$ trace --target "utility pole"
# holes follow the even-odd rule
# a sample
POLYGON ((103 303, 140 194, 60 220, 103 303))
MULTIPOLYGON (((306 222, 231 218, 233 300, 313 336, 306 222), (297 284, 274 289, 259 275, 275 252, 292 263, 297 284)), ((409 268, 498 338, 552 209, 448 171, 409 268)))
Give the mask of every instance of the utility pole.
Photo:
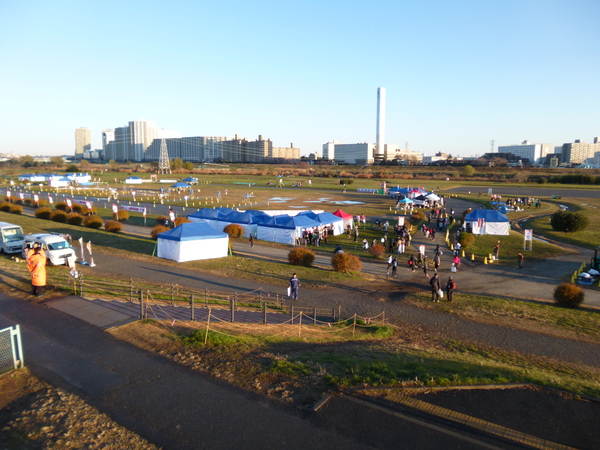
POLYGON ((490 142, 491 142, 491 153, 494 153, 494 148, 495 140, 492 139, 490 142))
POLYGON ((159 160, 158 169, 158 174, 171 174, 170 160, 169 160, 167 147, 165 139, 161 139, 161 143, 159 160))

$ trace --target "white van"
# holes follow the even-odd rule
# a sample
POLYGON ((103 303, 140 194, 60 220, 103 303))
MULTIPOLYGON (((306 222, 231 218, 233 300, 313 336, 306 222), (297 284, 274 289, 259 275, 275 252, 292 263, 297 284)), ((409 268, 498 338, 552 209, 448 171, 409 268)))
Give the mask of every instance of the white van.
POLYGON ((76 255, 74 250, 66 239, 62 235, 58 234, 37 233, 25 236, 25 242, 23 246, 23 257, 27 258, 27 251, 34 246, 35 243, 39 244, 46 254, 49 264, 54 265, 67 265, 70 267, 74 267, 76 259, 76 255))
POLYGON ((13 224, 5 222, 0 222, 0 253, 16 253, 20 252, 24 244, 24 237, 23 232, 20 226, 13 224))

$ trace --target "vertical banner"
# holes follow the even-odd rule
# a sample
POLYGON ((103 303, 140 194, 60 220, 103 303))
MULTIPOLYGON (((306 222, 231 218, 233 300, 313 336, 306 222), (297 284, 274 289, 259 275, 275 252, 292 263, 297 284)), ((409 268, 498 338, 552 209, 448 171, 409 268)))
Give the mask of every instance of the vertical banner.
POLYGON ((95 264, 93 259, 92 252, 91 241, 88 241, 87 245, 87 249, 90 257, 90 267, 95 267, 95 264))
POLYGON ((398 219, 398 224, 399 226, 403 226, 405 222, 405 217, 403 216, 399 216, 398 219))
POLYGON ((85 260, 85 254, 84 249, 83 238, 82 236, 79 240, 80 245, 82 262, 80 263, 83 265, 87 265, 87 263, 85 260))
POLYGON ((66 199, 66 203, 69 208, 72 208, 72 203, 71 199, 66 199))
POLYGON ((425 247, 426 249, 425 245, 419 245, 419 253, 422 253, 420 254, 425 255, 425 247))
POLYGON ((524 250, 532 251, 532 248, 533 234, 533 230, 531 229, 525 229, 524 232, 524 250))
POLYGON ((11 195, 11 191, 9 190, 7 190, 6 195, 10 200, 11 195))
POLYGON ((52 196, 48 196, 48 201, 50 205, 53 205, 53 200, 52 196))
POLYGON ((37 203, 39 202, 39 196, 36 194, 34 194, 34 202, 37 203))

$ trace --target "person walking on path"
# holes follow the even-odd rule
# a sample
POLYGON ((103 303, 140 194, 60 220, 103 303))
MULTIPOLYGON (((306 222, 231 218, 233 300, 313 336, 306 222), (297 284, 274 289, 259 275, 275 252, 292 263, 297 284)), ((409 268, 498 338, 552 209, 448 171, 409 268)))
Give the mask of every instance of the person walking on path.
POLYGON ((392 276, 394 277, 396 276, 398 263, 397 258, 394 256, 392 260, 392 276))
POLYGON ((427 256, 424 256, 423 259, 423 271, 426 279, 431 277, 428 275, 428 263, 427 256))
POLYGON ((458 269, 461 263, 460 257, 457 255, 455 255, 453 259, 453 263, 456 268, 457 269, 458 269))
POLYGON ((435 272, 437 272, 439 268, 440 264, 440 258, 439 254, 437 255, 435 255, 433 259, 434 264, 434 268, 435 272))
POLYGON ((288 296, 295 300, 299 299, 298 298, 298 290, 300 286, 301 285, 296 273, 293 273, 293 274, 289 281, 288 288, 289 294, 288 296))
POLYGON ((32 280, 32 295, 38 296, 43 293, 43 290, 46 285, 46 265, 47 259, 45 255, 41 253, 41 248, 37 246, 27 260, 27 266, 31 274, 32 280))
POLYGON ((500 245, 500 241, 497 241, 497 243, 494 247, 493 252, 496 262, 499 258, 499 253, 500 245))
POLYGON ((518 254, 517 260, 518 262, 518 267, 519 269, 523 269, 524 256, 523 255, 520 251, 518 254))
POLYGON ((252 248, 254 245, 254 239, 252 234, 250 233, 249 239, 250 247, 252 248))
POLYGON ((438 274, 436 274, 431 278, 430 282, 432 295, 432 302, 439 302, 439 292, 441 289, 441 287, 438 274))
POLYGON ((408 261, 408 267, 413 271, 411 272, 415 272, 416 259, 413 253, 411 255, 408 261))
POLYGON ((452 303, 452 296, 453 292, 456 288, 457 287, 455 282, 454 281, 452 276, 449 276, 446 286, 447 301, 452 303))

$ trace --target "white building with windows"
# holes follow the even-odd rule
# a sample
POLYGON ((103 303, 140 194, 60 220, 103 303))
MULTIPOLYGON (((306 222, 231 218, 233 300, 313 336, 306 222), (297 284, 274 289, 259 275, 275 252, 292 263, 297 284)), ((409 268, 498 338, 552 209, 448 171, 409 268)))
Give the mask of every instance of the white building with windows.
POLYGON ((542 164, 547 154, 554 153, 555 146, 552 144, 532 144, 529 140, 525 140, 522 144, 503 146, 499 146, 497 150, 498 153, 511 153, 522 159, 528 159, 531 164, 542 164))

